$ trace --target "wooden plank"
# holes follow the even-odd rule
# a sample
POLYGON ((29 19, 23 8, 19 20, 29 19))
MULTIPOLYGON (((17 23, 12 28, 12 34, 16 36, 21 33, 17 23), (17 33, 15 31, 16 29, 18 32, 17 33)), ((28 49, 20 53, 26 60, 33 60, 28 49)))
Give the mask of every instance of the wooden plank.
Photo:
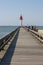
POLYGON ((40 42, 36 41, 35 37, 34 39, 33 36, 29 33, 31 32, 28 32, 22 28, 20 30, 18 39, 17 44, 15 50, 15 51, 12 58, 11 63, 10 65, 42 65, 43 63, 43 49, 38 43, 40 42))
POLYGON ((7 54, 5 60, 4 58, 1 64, 2 65, 43 65, 43 47, 38 44, 40 43, 42 42, 40 42, 33 37, 30 32, 27 32, 24 28, 20 28, 19 37, 18 35, 18 40, 16 42, 16 48, 14 50, 14 42, 12 43, 13 45, 10 49, 8 53, 8 56, 7 54), (9 55, 12 54, 12 56, 9 55), (13 50, 13 55, 12 53, 13 50), (10 57, 11 57, 11 58, 10 59, 10 57))

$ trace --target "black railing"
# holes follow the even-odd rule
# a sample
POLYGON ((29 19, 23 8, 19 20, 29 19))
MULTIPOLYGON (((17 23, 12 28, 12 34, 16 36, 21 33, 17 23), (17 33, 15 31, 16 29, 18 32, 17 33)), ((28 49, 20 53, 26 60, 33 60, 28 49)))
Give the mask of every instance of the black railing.
POLYGON ((39 41, 40 39, 43 43, 43 36, 39 35, 38 32, 36 32, 30 29, 31 32, 39 38, 40 38, 39 41))
POLYGON ((0 40, 0 52, 3 48, 10 40, 14 35, 16 32, 17 31, 19 30, 19 27, 17 28, 13 31, 2 38, 0 40))

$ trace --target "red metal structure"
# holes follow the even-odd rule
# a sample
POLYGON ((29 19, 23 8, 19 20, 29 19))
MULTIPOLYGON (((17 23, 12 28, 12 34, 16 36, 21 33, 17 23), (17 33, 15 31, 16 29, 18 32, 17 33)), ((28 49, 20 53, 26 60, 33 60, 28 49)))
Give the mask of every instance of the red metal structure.
POLYGON ((22 26, 22 22, 23 18, 21 14, 20 18, 21 22, 21 26, 22 26))

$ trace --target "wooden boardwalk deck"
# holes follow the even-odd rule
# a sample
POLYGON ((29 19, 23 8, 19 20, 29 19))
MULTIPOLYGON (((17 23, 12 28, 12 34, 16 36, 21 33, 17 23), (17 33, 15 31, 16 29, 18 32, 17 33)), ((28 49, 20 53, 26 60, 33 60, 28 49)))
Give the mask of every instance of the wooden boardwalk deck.
POLYGON ((18 39, 12 42, 12 44, 11 47, 9 49, 6 54, 1 63, 1 65, 43 65, 43 47, 42 46, 41 47, 39 43, 41 43, 32 36, 31 33, 26 31, 24 28, 20 28, 20 31, 18 36, 18 39), (15 44, 15 43, 17 43, 15 44), (16 42, 15 42, 16 41, 16 42), (14 46, 15 45, 15 46, 14 46), (11 57, 11 58, 10 58, 11 57))

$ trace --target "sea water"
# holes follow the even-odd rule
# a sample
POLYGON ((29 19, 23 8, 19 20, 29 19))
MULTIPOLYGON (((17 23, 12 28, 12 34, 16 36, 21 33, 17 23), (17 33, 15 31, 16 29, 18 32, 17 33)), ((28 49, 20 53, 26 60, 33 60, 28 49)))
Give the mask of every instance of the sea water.
MULTIPOLYGON (((4 37, 6 35, 13 31, 18 27, 16 26, 0 26, 0 39, 4 37)), ((40 30, 43 30, 43 26, 38 26, 36 27, 40 30)))
POLYGON ((6 35, 13 31, 18 27, 16 26, 0 26, 0 39, 4 37, 6 35))
POLYGON ((43 30, 43 26, 38 26, 36 27, 40 30, 43 30))

